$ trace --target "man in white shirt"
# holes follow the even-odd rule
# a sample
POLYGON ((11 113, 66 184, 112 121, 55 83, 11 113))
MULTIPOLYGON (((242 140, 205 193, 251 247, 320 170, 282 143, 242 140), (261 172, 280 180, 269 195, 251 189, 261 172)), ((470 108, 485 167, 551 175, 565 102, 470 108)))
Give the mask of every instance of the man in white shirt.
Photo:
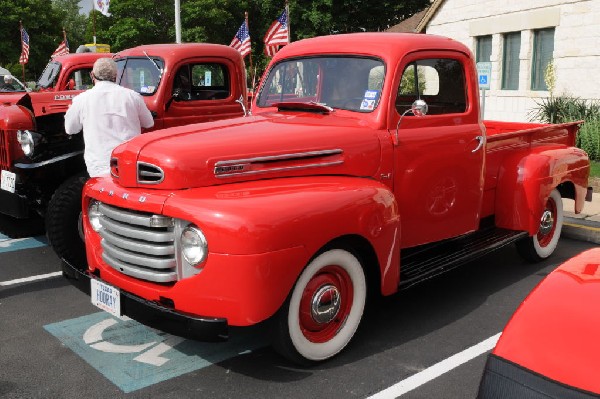
POLYGON ((65 129, 67 134, 78 134, 83 128, 83 134, 85 146, 84 158, 89 176, 94 177, 110 174, 110 158, 113 149, 121 143, 134 137, 141 133, 141 128, 151 128, 154 124, 154 120, 143 99, 139 93, 116 84, 117 68, 115 61, 110 58, 100 58, 94 64, 92 72, 93 88, 82 93, 75 97, 65 116, 65 129))

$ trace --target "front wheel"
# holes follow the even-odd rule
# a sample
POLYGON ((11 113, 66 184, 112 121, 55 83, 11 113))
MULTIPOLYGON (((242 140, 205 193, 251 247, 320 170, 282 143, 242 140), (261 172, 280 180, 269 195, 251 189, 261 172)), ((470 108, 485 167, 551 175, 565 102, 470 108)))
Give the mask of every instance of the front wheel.
POLYGON ((366 300, 367 288, 365 275, 362 265, 355 255, 344 249, 332 249, 318 255, 304 269, 296 283, 290 296, 277 316, 273 346, 283 356, 299 364, 309 365, 333 357, 347 345, 356 331, 362 318, 366 300))
POLYGON ((559 240, 563 224, 563 207, 561 195, 558 190, 554 189, 551 193, 548 199, 540 221, 539 229, 536 235, 519 240, 516 244, 519 254, 525 259, 531 262, 539 262, 549 257, 555 250, 559 240))
POLYGON ((81 213, 82 191, 85 184, 88 179, 88 176, 74 176, 67 180, 56 190, 49 203, 46 218, 46 229, 48 241, 58 256, 66 260, 72 265, 84 271, 87 267, 85 244, 81 229, 81 213))

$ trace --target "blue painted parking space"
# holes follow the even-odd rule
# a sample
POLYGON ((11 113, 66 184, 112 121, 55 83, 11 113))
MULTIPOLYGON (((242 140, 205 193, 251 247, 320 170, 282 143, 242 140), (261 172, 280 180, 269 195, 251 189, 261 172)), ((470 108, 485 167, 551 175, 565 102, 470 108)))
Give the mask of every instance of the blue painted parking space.
POLYGON ((243 329, 231 337, 229 341, 222 343, 205 343, 184 339, 149 328, 131 319, 124 320, 116 318, 105 312, 101 312, 44 326, 45 330, 52 334, 123 391, 128 393, 197 370, 267 345, 266 338, 268 334, 258 328, 243 329))
POLYGON ((12 239, 6 236, 7 235, 0 234, 0 253, 10 252, 15 251, 34 248, 43 247, 48 245, 48 243, 45 236, 31 237, 16 239, 12 239))

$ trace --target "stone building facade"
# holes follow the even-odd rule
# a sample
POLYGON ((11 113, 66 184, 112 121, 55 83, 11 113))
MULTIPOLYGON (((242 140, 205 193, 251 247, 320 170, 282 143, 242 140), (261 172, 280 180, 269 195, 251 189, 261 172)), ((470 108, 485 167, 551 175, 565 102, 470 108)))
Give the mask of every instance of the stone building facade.
POLYGON ((458 40, 471 48, 478 61, 490 61, 492 66, 490 90, 486 91, 485 118, 509 121, 527 121, 531 110, 536 107, 536 102, 551 95, 548 79, 543 79, 553 68, 554 87, 551 93, 556 96, 565 94, 591 100, 600 100, 600 0, 529 0, 514 2, 503 0, 434 0, 424 14, 414 31, 446 36, 458 40))

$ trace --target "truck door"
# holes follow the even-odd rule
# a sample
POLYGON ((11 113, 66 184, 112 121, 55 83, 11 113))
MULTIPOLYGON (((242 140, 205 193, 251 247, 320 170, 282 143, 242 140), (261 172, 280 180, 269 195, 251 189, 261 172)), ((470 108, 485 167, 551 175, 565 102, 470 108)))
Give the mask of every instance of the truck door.
POLYGON ((402 247, 410 247, 453 237, 476 230, 479 224, 483 185, 484 159, 485 153, 483 132, 479 123, 476 86, 471 69, 471 60, 463 53, 435 51, 415 53, 406 57, 398 68, 396 75, 396 99, 391 103, 394 126, 400 125, 390 133, 398 136, 394 154, 394 191, 400 205, 402 229, 402 247), (416 99, 424 100, 428 105, 428 113, 424 116, 415 116, 409 111, 401 118, 416 99))
POLYGON ((231 76, 234 67, 221 60, 204 60, 200 61, 192 61, 178 66, 172 80, 170 95, 165 96, 166 105, 165 105, 164 128, 234 117, 243 115, 241 106, 234 102, 239 96, 239 91, 234 86, 238 81, 231 76))

